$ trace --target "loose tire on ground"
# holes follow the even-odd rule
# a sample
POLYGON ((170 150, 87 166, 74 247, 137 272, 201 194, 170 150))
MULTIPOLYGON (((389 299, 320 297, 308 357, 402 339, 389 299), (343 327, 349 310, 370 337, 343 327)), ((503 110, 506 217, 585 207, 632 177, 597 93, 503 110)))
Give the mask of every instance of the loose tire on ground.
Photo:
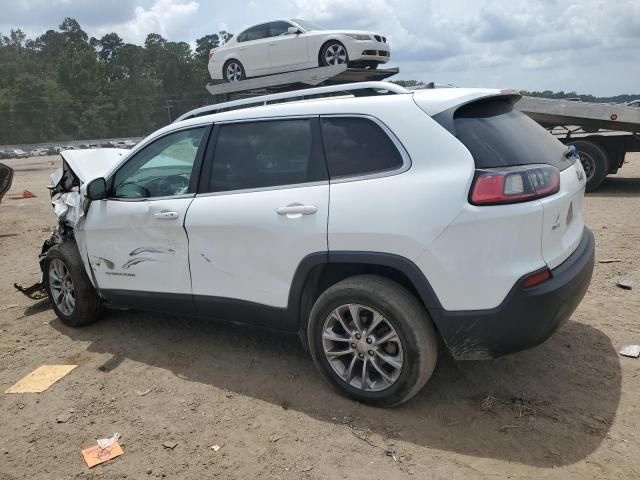
POLYGON ((606 151, 596 143, 584 140, 578 140, 567 144, 575 146, 580 156, 584 168, 587 175, 586 191, 590 192, 594 191, 599 187, 606 177, 609 171, 609 163, 606 151))
MULTIPOLYGON (((372 275, 362 275, 349 278, 337 283, 322 293, 315 303, 311 312, 307 331, 309 347, 314 361, 318 369, 327 382, 349 397, 367 404, 386 407, 399 405, 407 401, 417 394, 431 377, 438 358, 438 337, 427 312, 422 304, 408 291, 398 284, 383 277, 372 275), (374 391, 361 389, 349 383, 334 370, 325 351, 326 338, 332 338, 332 333, 327 333, 326 326, 330 318, 335 318, 335 312, 349 304, 354 304, 368 308, 378 312, 398 334, 402 356, 402 368, 393 383, 382 389, 374 391)), ((365 315, 361 320, 365 324, 372 325, 365 315)), ((368 341, 370 333, 363 339, 368 341)), ((344 363, 350 363, 348 356, 344 363)), ((377 366, 382 364, 378 359, 377 366)))
POLYGON ((44 265, 44 283, 51 304, 56 314, 65 325, 73 327, 79 327, 96 321, 101 317, 102 311, 101 301, 87 275, 75 241, 66 241, 50 248, 47 254, 44 265), (57 287, 51 283, 56 281, 51 275, 51 270, 56 267, 64 272, 68 272, 74 290, 75 306, 69 311, 62 311, 69 306, 59 306, 54 298, 52 291, 57 287))

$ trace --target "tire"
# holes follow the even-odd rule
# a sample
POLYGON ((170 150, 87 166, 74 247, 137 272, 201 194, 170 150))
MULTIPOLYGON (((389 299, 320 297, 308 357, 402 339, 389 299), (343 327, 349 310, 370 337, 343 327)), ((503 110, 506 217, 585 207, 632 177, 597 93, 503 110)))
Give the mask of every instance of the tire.
POLYGON ((609 163, 607 154, 605 150, 594 142, 580 140, 568 143, 568 145, 573 145, 577 150, 587 176, 586 185, 586 192, 590 192, 594 191, 599 187, 606 177, 609 171, 609 163))
POLYGON ((225 81, 229 83, 233 83, 247 79, 244 68, 240 61, 233 59, 226 62, 223 68, 223 76, 225 81))
POLYGON ((362 275, 346 279, 335 284, 322 293, 311 310, 307 332, 309 347, 315 364, 326 381, 348 397, 373 406, 390 407, 402 404, 417 394, 431 377, 438 358, 438 338, 430 318, 422 304, 402 286, 383 277, 372 275, 362 275), (377 311, 383 318, 373 330, 357 337, 353 322, 352 307, 356 312, 364 332, 371 324, 377 311), (383 340, 390 337, 398 339, 375 346, 375 341, 369 344, 369 339, 383 340), (353 353, 329 357, 326 351, 330 353, 345 349, 353 353), (396 368, 382 360, 383 356, 400 364, 400 368, 396 368), (385 380, 378 370, 374 369, 374 364, 383 369, 389 378, 385 380), (365 390, 362 380, 365 364, 367 368, 365 390), (353 366, 353 376, 348 376, 349 366, 353 366), (343 321, 335 321, 340 315, 343 321), (348 383, 344 376, 351 378, 348 383), (348 333, 343 325, 350 329, 348 333), (339 341, 332 340, 339 337, 339 341))
POLYGON ((342 43, 335 40, 331 40, 324 44, 321 49, 319 55, 319 66, 331 66, 349 63, 348 52, 342 43))
POLYGON ((101 301, 87 275, 75 241, 66 241, 52 247, 48 250, 44 265, 44 283, 51 304, 58 318, 66 325, 72 327, 78 327, 92 323, 100 319, 102 312, 101 301), (71 295, 74 299, 73 307, 59 294, 63 289, 61 282, 54 277, 70 279, 73 291, 71 295))

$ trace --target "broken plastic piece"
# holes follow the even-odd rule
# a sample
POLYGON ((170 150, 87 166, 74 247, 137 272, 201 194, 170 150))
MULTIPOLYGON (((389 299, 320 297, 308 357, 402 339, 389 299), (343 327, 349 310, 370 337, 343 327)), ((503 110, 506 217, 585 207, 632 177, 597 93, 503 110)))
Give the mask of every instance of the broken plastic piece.
POLYGON ((14 288, 16 289, 32 300, 39 300, 47 296, 44 286, 43 282, 38 282, 28 287, 24 287, 22 284, 14 283, 14 288))
POLYGON ((44 365, 30 373, 8 389, 4 393, 39 393, 44 391, 60 379, 65 376, 78 366, 76 365, 44 365))
POLYGON ((620 350, 620 355, 628 357, 637 358, 640 356, 640 345, 627 345, 620 350))
POLYGON ((111 438, 99 439, 97 441, 98 446, 100 446, 100 448, 105 449, 109 447, 115 443, 120 437, 120 435, 117 431, 111 438))
POLYGON ((8 196, 7 198, 12 200, 23 199, 36 198, 36 195, 31 192, 27 190, 26 190, 21 194, 8 196))

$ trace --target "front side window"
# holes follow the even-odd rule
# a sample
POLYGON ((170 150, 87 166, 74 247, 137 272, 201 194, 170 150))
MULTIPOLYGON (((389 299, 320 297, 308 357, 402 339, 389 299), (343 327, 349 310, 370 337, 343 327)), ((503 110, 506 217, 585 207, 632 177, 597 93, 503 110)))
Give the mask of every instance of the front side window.
POLYGON ((179 131, 165 136, 157 140, 145 147, 133 156, 113 177, 113 198, 147 198, 171 196, 189 193, 189 188, 193 167, 205 127, 199 127, 192 129, 179 131))
POLYGON ((288 22, 280 21, 270 23, 270 36, 272 37, 283 36, 288 35, 288 29, 294 26, 288 22))
POLYGON ((211 165, 206 169, 210 180, 203 188, 208 192, 218 192, 259 188, 306 183, 328 179, 322 153, 320 141, 314 133, 314 119, 292 119, 231 124, 220 126, 211 165))
POLYGON ((353 117, 333 118, 322 118, 322 131, 327 164, 331 178, 370 174, 399 169, 403 164, 402 156, 393 142, 382 128, 372 120, 367 118, 353 117))

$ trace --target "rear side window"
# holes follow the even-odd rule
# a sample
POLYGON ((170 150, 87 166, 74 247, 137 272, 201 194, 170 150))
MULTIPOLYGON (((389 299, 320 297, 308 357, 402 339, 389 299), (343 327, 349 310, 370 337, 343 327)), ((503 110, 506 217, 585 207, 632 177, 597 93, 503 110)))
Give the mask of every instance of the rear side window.
POLYGON ((212 161, 205 172, 205 177, 208 181, 203 190, 210 192, 218 192, 298 184, 324 180, 328 178, 322 153, 316 119, 293 119, 270 121, 252 122, 222 125, 219 129, 212 161))
POLYGON ((566 147, 543 128, 523 113, 514 109, 510 102, 503 100, 485 100, 466 105, 458 109, 454 115, 456 137, 468 148, 474 158, 477 168, 499 167, 532 164, 547 164, 555 166, 561 170, 573 164, 576 159, 567 159, 564 155, 566 147))
POLYGON ((268 23, 266 24, 259 25, 251 28, 244 32, 245 36, 243 41, 249 41, 262 39, 270 37, 270 28, 268 23))
POLYGON ((322 118, 322 131, 325 151, 330 177, 335 178, 349 176, 357 176, 399 169, 403 164, 403 158, 394 143, 380 126, 370 119, 355 117, 345 117, 343 118, 322 118))

